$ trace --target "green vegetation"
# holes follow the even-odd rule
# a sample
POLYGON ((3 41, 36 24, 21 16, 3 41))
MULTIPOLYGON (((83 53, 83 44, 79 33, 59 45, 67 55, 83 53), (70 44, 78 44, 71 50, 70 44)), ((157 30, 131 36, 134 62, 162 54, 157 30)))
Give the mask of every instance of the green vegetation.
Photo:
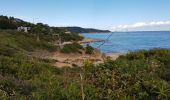
POLYGON ((158 99, 169 100, 170 98, 170 81, 168 77, 169 77, 170 73, 169 71, 170 67, 170 50, 164 49, 153 49, 153 50, 146 51, 148 50, 144 50, 133 52, 131 52, 125 56, 123 56, 119 57, 116 61, 109 60, 111 59, 106 59, 105 63, 95 66, 93 65, 85 66, 86 71, 85 73, 86 81, 87 79, 89 84, 93 84, 97 92, 96 93, 96 97, 99 99, 109 99, 113 98, 122 100, 123 99, 130 99, 128 100, 135 99, 154 99, 152 100, 158 99))
MULTIPOLYGON (((19 99, 23 99, 27 97, 31 99, 32 98, 33 98, 36 93, 33 92, 39 92, 43 91, 46 87, 48 82, 49 86, 50 85, 49 81, 52 74, 57 73, 59 72, 47 63, 45 63, 42 61, 34 58, 30 58, 23 56, 19 56, 19 55, 17 56, 10 57, 4 56, 0 56, 0 78, 1 76, 0 85, 0 94, 4 95, 2 96, 0 96, 1 100, 4 96, 4 98, 19 99)), ((46 92, 48 92, 47 90, 46 92)))
POLYGON ((100 99, 130 99, 150 99, 154 100, 157 99, 170 100, 170 81, 169 77, 170 73, 170 50, 164 49, 155 49, 147 51, 145 50, 140 51, 132 52, 124 56, 119 57, 115 62, 109 59, 106 59, 105 62, 98 65, 94 65, 86 61, 82 68, 77 67, 71 68, 63 68, 59 69, 52 66, 49 64, 53 61, 40 59, 24 56, 22 55, 8 56, 0 55, 0 76, 1 77, 0 84, 0 97, 3 99, 27 99, 53 99, 51 100, 61 99, 70 100, 81 99, 81 86, 82 82, 84 87, 85 99, 89 100, 100 99), (83 81, 80 78, 79 73, 81 73, 83 77, 83 81))
POLYGON ((12 19, 14 18, 11 17, 9 18, 5 16, 0 16, 0 29, 16 29, 17 27, 15 23, 13 23, 12 19))
POLYGON ((83 48, 80 44, 76 43, 72 43, 74 44, 68 44, 64 45, 64 46, 61 50, 61 52, 66 53, 74 53, 79 52, 80 49, 84 49, 83 48))
POLYGON ((83 39, 83 37, 79 35, 78 34, 78 33, 64 34, 60 33, 60 34, 62 41, 79 41, 83 39))
MULTIPOLYGON (((51 37, 53 33, 54 34, 59 34, 62 41, 62 42, 69 41, 78 41, 83 39, 84 38, 77 33, 67 33, 66 34, 67 30, 66 28, 52 27, 48 26, 47 24, 39 23, 35 24, 28 22, 23 21, 23 20, 12 17, 2 16, 0 16, 0 29, 6 29, 17 30, 17 28, 21 26, 25 27, 29 27, 32 29, 28 31, 30 32, 29 33, 36 35, 37 40, 39 40, 39 38, 43 38, 41 36, 45 37, 43 36, 46 35, 46 37, 51 37)), ((48 38, 47 38, 49 42, 52 39, 48 38)), ((57 41, 57 38, 56 39, 57 41)))
POLYGON ((86 54, 93 54, 94 52, 94 48, 90 46, 86 46, 86 54))
POLYGON ((85 53, 88 54, 93 54, 94 52, 94 48, 90 46, 86 46, 84 49, 83 46, 77 43, 71 43, 73 44, 68 44, 64 45, 64 46, 61 50, 62 53, 81 53, 80 50, 85 50, 85 53))
POLYGON ((57 49, 56 46, 50 45, 48 42, 47 44, 48 40, 47 42, 46 40, 42 38, 40 43, 36 41, 36 36, 32 34, 26 34, 22 32, 19 32, 11 30, 0 30, 0 47, 1 47, 0 49, 1 53, 6 54, 17 52, 22 52, 26 51, 28 52, 36 50, 40 50, 42 49, 50 51, 55 51, 57 49))
POLYGON ((105 32, 103 33, 107 32, 111 32, 108 30, 102 30, 90 28, 86 28, 76 27, 64 27, 64 29, 67 29, 69 31, 75 33, 73 32, 78 33, 98 33, 105 32))

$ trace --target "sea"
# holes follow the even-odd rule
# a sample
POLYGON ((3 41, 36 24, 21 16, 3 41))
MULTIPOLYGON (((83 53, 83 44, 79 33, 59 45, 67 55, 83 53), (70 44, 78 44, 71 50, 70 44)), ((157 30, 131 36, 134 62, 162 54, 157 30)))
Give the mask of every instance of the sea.
MULTIPOLYGON (((106 40, 103 42, 98 42, 88 43, 88 45, 89 45, 100 50, 101 51, 105 53, 126 53, 132 51, 141 50, 145 49, 146 50, 156 48, 166 48, 170 49, 170 31, 145 31, 141 32, 121 32, 103 33, 82 33, 82 34, 84 37, 96 39, 101 40, 106 40)), ((87 44, 83 44, 86 45, 87 45, 87 44)))

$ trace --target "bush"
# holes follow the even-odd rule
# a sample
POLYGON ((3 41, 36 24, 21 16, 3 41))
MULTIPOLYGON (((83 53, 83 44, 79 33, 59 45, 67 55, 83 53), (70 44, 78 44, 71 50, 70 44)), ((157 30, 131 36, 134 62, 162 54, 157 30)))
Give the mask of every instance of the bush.
POLYGON ((79 41, 83 39, 84 38, 77 33, 72 33, 68 34, 64 33, 61 33, 60 35, 62 39, 62 41, 79 41))
POLYGON ((17 27, 16 23, 15 23, 7 17, 5 16, 0 16, 0 29, 17 29, 17 27))
POLYGON ((164 49, 153 49, 151 50, 144 50, 132 52, 120 57, 115 61, 106 60, 103 64, 95 65, 90 65, 94 67, 86 67, 85 65, 85 79, 87 83, 85 84, 90 84, 95 87, 96 91, 95 92, 95 97, 99 99, 110 99, 108 98, 121 99, 160 99, 169 100, 170 96, 169 72, 170 72, 169 68, 170 58, 169 53, 170 55, 170 50, 164 49))
POLYGON ((91 46, 86 46, 86 54, 93 54, 94 52, 94 48, 91 46))
POLYGON ((80 44, 76 43, 72 43, 74 44, 68 44, 64 45, 64 46, 61 50, 62 53, 75 53, 79 51, 80 49, 84 49, 83 48, 80 44))

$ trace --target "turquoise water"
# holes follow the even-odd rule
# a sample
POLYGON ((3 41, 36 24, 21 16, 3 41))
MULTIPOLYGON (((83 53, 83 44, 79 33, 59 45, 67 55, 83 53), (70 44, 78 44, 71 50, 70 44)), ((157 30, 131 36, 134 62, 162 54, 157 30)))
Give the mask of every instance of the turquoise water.
POLYGON ((97 39, 104 40, 110 35, 112 36, 100 47, 98 46, 104 42, 93 43, 90 43, 90 45, 96 48, 98 47, 98 49, 104 52, 125 52, 137 50, 144 49, 161 48, 169 48, 170 50, 170 31, 161 31, 157 32, 122 32, 104 33, 82 33, 82 35, 86 37, 91 38, 97 39))

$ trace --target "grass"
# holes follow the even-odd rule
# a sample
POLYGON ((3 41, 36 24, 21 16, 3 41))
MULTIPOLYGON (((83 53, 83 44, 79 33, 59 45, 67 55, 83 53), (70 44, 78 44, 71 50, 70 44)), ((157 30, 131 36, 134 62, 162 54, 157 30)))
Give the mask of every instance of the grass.
POLYGON ((72 43, 74 44, 68 44, 64 45, 64 46, 61 50, 62 53, 74 53, 79 52, 80 49, 84 49, 83 48, 80 44, 76 43, 72 43))
POLYGON ((53 51, 56 50, 56 47, 47 43, 48 42, 42 39, 41 40, 40 42, 36 41, 37 36, 36 38, 36 36, 31 34, 31 33, 26 34, 26 33, 19 32, 11 30, 0 30, 0 46, 2 46, 6 48, 8 47, 11 48, 15 49, 16 48, 21 51, 29 51, 29 52, 33 51, 37 49, 45 49, 49 51, 53 51))

